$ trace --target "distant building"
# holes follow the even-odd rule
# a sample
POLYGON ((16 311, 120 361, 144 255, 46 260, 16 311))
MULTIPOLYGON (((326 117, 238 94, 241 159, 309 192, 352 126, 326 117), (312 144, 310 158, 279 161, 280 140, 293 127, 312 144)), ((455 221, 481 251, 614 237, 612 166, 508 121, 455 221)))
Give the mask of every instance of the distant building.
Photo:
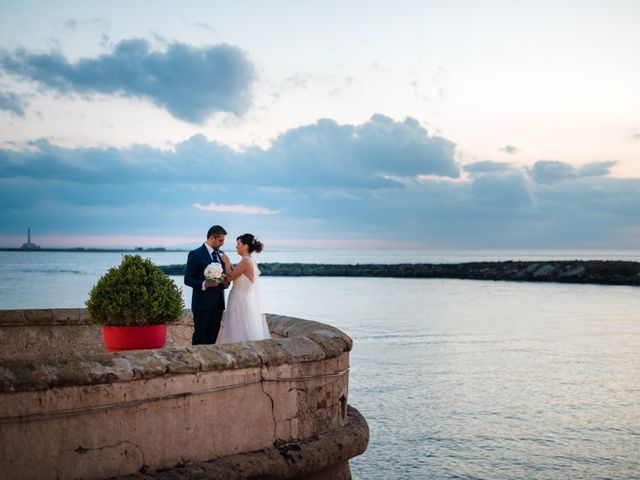
POLYGON ((21 247, 19 248, 22 250, 39 250, 41 247, 31 242, 31 239, 30 228, 28 228, 28 234, 27 243, 23 243, 21 247))

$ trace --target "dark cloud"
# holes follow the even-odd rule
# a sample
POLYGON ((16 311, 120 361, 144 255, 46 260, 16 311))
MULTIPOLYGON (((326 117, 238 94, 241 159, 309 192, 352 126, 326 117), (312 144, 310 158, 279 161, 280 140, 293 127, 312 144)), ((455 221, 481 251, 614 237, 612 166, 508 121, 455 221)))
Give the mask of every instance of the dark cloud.
POLYGON ((537 183, 544 184, 552 184, 579 177, 577 171, 572 165, 564 162, 556 161, 540 160, 535 163, 529 172, 531 176, 537 183))
POLYGON ((244 53, 236 47, 224 44, 216 46, 198 48, 179 43, 168 44, 165 51, 153 51, 148 41, 141 39, 129 39, 120 42, 114 46, 112 52, 95 58, 84 58, 72 64, 59 53, 32 53, 22 49, 12 52, 0 49, 0 65, 5 71, 18 77, 37 82, 44 88, 63 94, 77 94, 90 95, 96 93, 148 99, 158 106, 165 109, 175 117, 189 122, 200 123, 216 112, 228 112, 240 115, 247 111, 251 102, 252 88, 256 75, 253 65, 244 53))
POLYGON ((24 108, 25 104, 21 97, 15 93, 9 92, 0 92, 0 110, 4 110, 12 113, 20 117, 24 116, 24 108))
POLYGON ((520 149, 514 146, 510 145, 506 145, 500 150, 503 152, 509 154, 516 154, 520 152, 520 149))
POLYGON ((605 176, 610 174, 610 169, 618 163, 615 161, 602 161, 600 162, 594 162, 587 164, 583 166, 578 169, 578 174, 580 177, 601 176, 605 176))
POLYGON ((378 238, 422 242, 452 247, 630 247, 631 229, 640 229, 640 179, 622 179, 605 176, 614 162, 595 162, 579 168, 560 162, 538 162, 529 168, 517 168, 507 163, 484 161, 464 166, 471 175, 461 179, 453 155, 455 145, 444 138, 429 135, 414 119, 398 122, 378 114, 361 125, 341 125, 328 119, 283 133, 266 149, 255 147, 241 153, 197 135, 167 151, 141 146, 124 149, 94 148, 72 149, 57 147, 44 140, 32 143, 24 150, 0 150, 0 223, 4 233, 22 233, 25 225, 37 226, 40 231, 92 234, 200 235, 204 224, 221 223, 234 232, 251 231, 278 238, 378 238), (263 216, 204 211, 193 206, 197 205, 243 205, 280 213, 263 216))
POLYGON ((523 209, 529 209, 533 207, 536 201, 530 179, 523 172, 517 171, 508 171, 506 172, 493 172, 489 174, 483 175, 475 179, 472 184, 472 190, 475 201, 480 205, 493 206, 503 211, 508 204, 507 211, 519 213, 523 209))
POLYGON ((268 150, 255 147, 241 153, 199 135, 177 145, 172 153, 137 145, 129 149, 89 148, 67 149, 55 146, 44 140, 32 142, 28 151, 0 150, 0 177, 16 177, 29 176, 37 178, 61 179, 87 183, 134 183, 142 181, 203 181, 218 183, 282 186, 331 186, 376 188, 393 186, 397 184, 392 178, 434 175, 456 178, 460 174, 453 157, 455 144, 441 137, 431 136, 413 118, 398 123, 387 117, 376 115, 370 121, 360 125, 340 125, 331 120, 322 120, 314 124, 290 130, 276 138, 268 150))
POLYGON ((571 210, 576 215, 583 218, 590 218, 596 226, 599 222, 616 221, 627 221, 629 226, 634 225, 640 228, 640 211, 638 207, 640 200, 640 179, 634 178, 626 179, 606 177, 585 177, 572 181, 554 185, 544 185, 537 189, 540 202, 540 207, 543 211, 564 210, 571 210))
POLYGON ((551 184, 584 177, 605 176, 609 174, 611 168, 618 162, 612 161, 606 161, 589 163, 577 168, 565 162, 555 161, 541 160, 536 162, 529 171, 530 175, 537 183, 544 184, 551 184))
POLYGON ((375 115, 367 122, 360 125, 340 125, 332 120, 320 120, 315 124, 290 130, 278 137, 267 151, 251 151, 246 154, 252 161, 249 165, 262 166, 257 159, 263 158, 265 167, 260 174, 262 179, 275 183, 282 181, 287 185, 299 183, 310 185, 380 187, 395 184, 391 177, 413 177, 419 175, 433 175, 456 178, 461 174, 454 158, 455 144, 440 136, 431 136, 416 120, 408 118, 403 122, 398 122, 382 115, 375 115))

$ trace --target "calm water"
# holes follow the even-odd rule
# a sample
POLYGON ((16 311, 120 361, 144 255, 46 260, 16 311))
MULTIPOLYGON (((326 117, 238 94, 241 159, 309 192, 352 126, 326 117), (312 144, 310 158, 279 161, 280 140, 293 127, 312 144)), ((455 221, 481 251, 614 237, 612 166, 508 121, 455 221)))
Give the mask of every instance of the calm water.
MULTIPOLYGON (((350 402, 366 416, 372 432, 368 452, 351 462, 355 479, 445 478, 640 478, 640 290, 632 287, 494 282, 432 279, 284 278, 264 277, 265 310, 330 323, 347 332, 355 341, 351 357, 350 402)), ((119 263, 121 254, 0 252, 0 308, 81 307, 91 286, 108 267, 119 263)), ((343 263, 525 259, 616 258, 640 261, 639 252, 368 252, 282 252, 262 256, 262 261, 309 261, 343 263)), ((150 253, 149 257, 158 264, 183 263, 186 253, 150 253)))

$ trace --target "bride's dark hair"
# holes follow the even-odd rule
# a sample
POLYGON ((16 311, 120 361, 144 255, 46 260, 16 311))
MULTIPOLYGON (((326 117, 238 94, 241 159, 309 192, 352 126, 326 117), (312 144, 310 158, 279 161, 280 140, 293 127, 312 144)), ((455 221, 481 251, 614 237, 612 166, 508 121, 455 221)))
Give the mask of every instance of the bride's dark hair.
POLYGON ((259 253, 263 250, 264 246, 262 242, 257 239, 254 235, 249 233, 246 233, 236 238, 239 241, 249 247, 249 253, 255 252, 259 253))

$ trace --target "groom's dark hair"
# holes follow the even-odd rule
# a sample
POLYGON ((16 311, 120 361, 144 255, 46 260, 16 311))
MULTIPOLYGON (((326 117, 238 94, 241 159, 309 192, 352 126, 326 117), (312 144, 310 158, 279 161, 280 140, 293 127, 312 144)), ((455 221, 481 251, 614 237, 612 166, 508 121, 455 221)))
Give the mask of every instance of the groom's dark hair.
POLYGON ((209 229, 207 234, 207 238, 209 238, 212 236, 216 236, 227 235, 227 231, 221 226, 217 225, 214 225, 209 229))

